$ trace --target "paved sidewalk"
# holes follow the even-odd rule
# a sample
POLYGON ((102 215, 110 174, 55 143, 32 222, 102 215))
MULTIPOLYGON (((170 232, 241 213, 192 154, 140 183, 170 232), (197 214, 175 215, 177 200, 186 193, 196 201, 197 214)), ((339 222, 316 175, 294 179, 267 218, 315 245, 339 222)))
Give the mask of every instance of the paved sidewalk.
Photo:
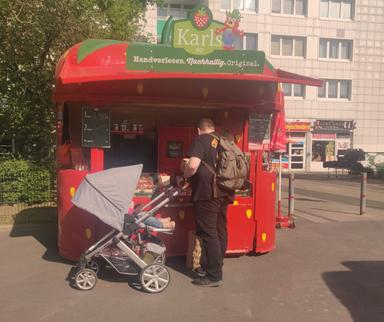
POLYGON ((71 267, 56 255, 55 246, 56 237, 54 227, 47 226, 31 228, 13 229, 10 237, 8 229, 0 228, 0 255, 3 259, 0 269, 1 282, 0 287, 0 311, 1 321, 9 322, 24 321, 50 321, 54 322, 67 321, 99 322, 112 321, 142 321, 231 322, 235 321, 290 322, 304 321, 325 322, 380 322, 384 321, 384 282, 383 275, 384 267, 383 222, 332 222, 321 224, 299 219, 296 230, 278 230, 277 250, 262 256, 247 256, 226 259, 224 269, 225 278, 224 285, 217 288, 198 288, 190 283, 190 278, 185 273, 182 260, 176 259, 170 261, 172 283, 164 293, 154 295, 143 293, 129 286, 129 279, 111 273, 105 274, 92 292, 80 292, 69 287, 65 279, 71 267))
POLYGON ((0 321, 9 322, 29 321, 53 322, 68 321, 97 322, 122 321, 228 322, 256 321, 265 322, 299 322, 303 321, 324 322, 384 322, 384 246, 383 239, 384 223, 380 197, 383 187, 381 183, 370 186, 372 206, 366 216, 358 216, 355 201, 356 186, 351 180, 346 187, 343 182, 318 180, 298 176, 297 189, 300 193, 297 202, 297 229, 277 230, 277 248, 268 254, 260 256, 244 256, 226 259, 224 269, 224 284, 218 288, 199 288, 191 284, 191 278, 184 269, 184 260, 172 259, 168 262, 172 280, 170 286, 162 294, 145 294, 134 288, 131 280, 108 271, 99 279, 95 289, 89 292, 82 292, 70 288, 66 279, 71 267, 70 263, 64 261, 57 255, 56 244, 57 232, 55 226, 0 227, 0 256, 2 260, 0 267, 0 321))
MULTIPOLYGON (((318 223, 334 221, 343 221, 341 222, 357 221, 384 220, 384 180, 378 180, 368 179, 367 192, 367 212, 362 216, 359 215, 360 209, 360 188, 361 184, 359 176, 351 176, 347 175, 335 177, 336 176, 327 177, 327 173, 295 173, 295 216, 303 218, 318 223)), ((285 175, 282 182, 283 188, 282 200, 283 214, 287 214, 288 200, 288 179, 285 175)))

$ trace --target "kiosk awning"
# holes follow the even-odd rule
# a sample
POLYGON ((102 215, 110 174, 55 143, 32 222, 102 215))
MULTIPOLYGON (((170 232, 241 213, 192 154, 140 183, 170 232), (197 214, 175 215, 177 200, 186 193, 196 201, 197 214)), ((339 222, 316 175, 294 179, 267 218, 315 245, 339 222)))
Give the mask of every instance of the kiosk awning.
POLYGON ((211 61, 202 59, 194 61, 181 60, 185 65, 185 72, 176 59, 161 58, 141 59, 135 53, 140 49, 151 51, 158 46, 162 50, 166 49, 160 45, 141 45, 109 40, 89 40, 71 47, 61 58, 57 66, 54 101, 117 101, 170 103, 178 104, 183 103, 189 105, 215 105, 258 106, 273 110, 273 103, 277 89, 276 83, 293 83, 314 86, 321 86, 322 81, 276 69, 266 60, 263 52, 254 52, 255 57, 259 59, 254 70, 248 67, 244 73, 220 72, 220 60, 211 61), (202 62, 211 63, 210 72, 206 72, 204 67, 198 66, 196 73, 192 67, 193 63, 198 64, 202 62), (167 71, 163 64, 169 66, 174 63, 176 68, 167 71), (133 68, 141 69, 141 62, 144 70, 133 70, 133 68))

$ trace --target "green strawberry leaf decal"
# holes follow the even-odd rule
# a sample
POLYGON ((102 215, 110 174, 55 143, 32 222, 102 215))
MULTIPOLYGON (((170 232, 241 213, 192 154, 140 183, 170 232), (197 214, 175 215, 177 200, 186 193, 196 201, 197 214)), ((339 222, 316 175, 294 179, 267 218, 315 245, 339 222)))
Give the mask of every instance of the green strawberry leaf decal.
POLYGON ((126 43, 126 42, 114 40, 96 39, 88 39, 83 42, 80 46, 77 56, 77 63, 79 63, 84 59, 95 51, 102 48, 115 44, 122 43, 126 43))

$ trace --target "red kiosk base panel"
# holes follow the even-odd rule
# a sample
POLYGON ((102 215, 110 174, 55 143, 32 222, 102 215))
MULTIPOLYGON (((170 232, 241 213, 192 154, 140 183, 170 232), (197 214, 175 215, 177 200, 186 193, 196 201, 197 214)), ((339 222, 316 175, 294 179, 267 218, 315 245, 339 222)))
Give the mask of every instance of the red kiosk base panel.
MULTIPOLYGON (((265 201, 255 206, 251 202, 252 198, 237 197, 233 204, 228 206, 227 221, 228 225, 228 243, 227 254, 244 254, 252 252, 264 253, 275 249, 275 213, 273 207, 269 209, 268 204, 274 204, 274 193, 273 186, 274 174, 265 172, 259 178, 268 184, 272 189, 262 189, 262 196, 265 201)), ((76 207, 71 203, 71 199, 87 172, 72 170, 59 170, 58 175, 58 198, 59 230, 58 243, 60 255, 70 260, 78 260, 82 252, 88 248, 112 229, 100 221, 94 216, 76 207)), ((188 237, 195 229, 192 203, 185 204, 182 198, 175 201, 171 207, 164 207, 160 210, 158 215, 164 217, 171 217, 176 223, 176 228, 173 235, 168 235, 161 236, 166 244, 168 256, 185 256, 188 249, 188 237)), ((149 202, 149 197, 134 197, 136 204, 149 202)))

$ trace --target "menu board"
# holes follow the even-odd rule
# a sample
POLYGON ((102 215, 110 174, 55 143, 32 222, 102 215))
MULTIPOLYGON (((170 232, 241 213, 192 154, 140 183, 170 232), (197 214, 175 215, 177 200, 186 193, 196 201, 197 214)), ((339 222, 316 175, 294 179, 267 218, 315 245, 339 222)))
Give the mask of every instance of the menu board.
POLYGON ((264 114, 253 112, 249 112, 249 119, 248 142, 248 146, 249 150, 259 150, 268 149, 270 144, 271 118, 271 114, 264 114))
POLYGON ((83 108, 82 113, 82 147, 97 147, 110 148, 110 111, 100 109, 88 108, 83 108))
POLYGON ((167 142, 167 157, 170 158, 181 158, 183 155, 183 142, 179 141, 171 141, 167 142))

